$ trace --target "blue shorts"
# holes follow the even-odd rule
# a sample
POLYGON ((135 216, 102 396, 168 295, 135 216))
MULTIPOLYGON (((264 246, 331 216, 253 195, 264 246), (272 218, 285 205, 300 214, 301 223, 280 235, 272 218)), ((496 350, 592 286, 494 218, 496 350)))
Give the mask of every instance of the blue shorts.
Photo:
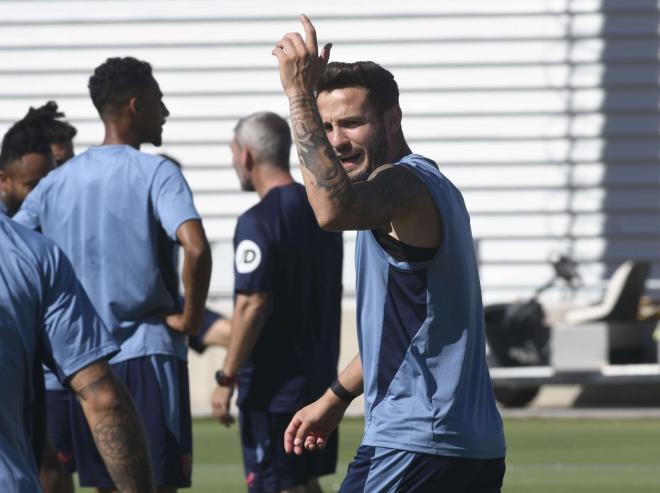
MULTIPOLYGON (((192 459, 192 436, 187 363, 173 356, 153 355, 124 361, 111 366, 120 379, 126 384, 145 428, 150 451, 157 486, 189 487, 191 483, 192 459)), ((80 405, 75 399, 71 399, 72 405, 72 430, 75 455, 81 486, 88 486, 102 488, 114 488, 114 484, 96 448, 80 405)))
POLYGON ((46 390, 47 428, 56 452, 58 461, 63 471, 68 474, 73 474, 76 468, 70 421, 70 412, 71 400, 75 400, 70 390, 66 389, 59 390, 46 390))
POLYGON ((500 493, 505 471, 505 458, 493 459, 476 459, 430 455, 386 448, 366 446, 362 445, 358 449, 340 489, 340 493, 375 493, 386 492, 411 493, 500 493))
POLYGON ((271 413, 242 409, 239 414, 241 439, 246 483, 250 493, 272 493, 306 484, 310 479, 334 473, 336 468, 338 445, 338 435, 336 430, 330 437, 324 450, 297 456, 293 454, 286 454, 283 443, 284 433, 292 418, 294 413, 271 413))

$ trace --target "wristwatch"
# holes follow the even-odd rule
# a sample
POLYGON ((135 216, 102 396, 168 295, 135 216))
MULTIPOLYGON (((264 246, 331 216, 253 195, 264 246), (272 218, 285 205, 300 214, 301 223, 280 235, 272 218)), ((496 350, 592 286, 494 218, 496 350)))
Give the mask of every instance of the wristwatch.
POLYGON ((226 375, 224 371, 221 369, 216 371, 215 376, 216 383, 220 386, 229 387, 233 387, 237 382, 237 376, 230 376, 226 375))

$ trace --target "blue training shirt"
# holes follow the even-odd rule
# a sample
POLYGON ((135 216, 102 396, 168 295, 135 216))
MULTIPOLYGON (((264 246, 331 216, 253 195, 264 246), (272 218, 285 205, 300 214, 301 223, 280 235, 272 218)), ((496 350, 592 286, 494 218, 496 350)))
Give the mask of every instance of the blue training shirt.
POLYGON ((468 214, 461 194, 448 179, 441 174, 434 162, 419 155, 412 154, 403 158, 396 166, 404 166, 420 178, 431 194, 442 219, 442 244, 431 261, 412 264, 395 260, 379 245, 371 231, 359 231, 356 246, 358 337, 364 377, 365 407, 365 432, 363 444, 445 456, 476 458, 498 458, 506 455, 502 421, 496 407, 485 356, 484 319, 479 278, 468 214))
MULTIPOLYGON (((169 293, 176 302, 176 311, 183 310, 185 300, 180 293, 179 266, 178 243, 171 240, 163 230, 159 233, 158 246, 159 256, 161 263, 161 271, 164 282, 169 293)), ((222 317, 219 313, 213 311, 207 308, 204 308, 201 328, 196 335, 188 337, 188 346, 195 351, 201 354, 206 350, 203 340, 211 327, 216 321, 222 317)))
POLYGON ((161 229, 174 241, 179 225, 189 220, 199 219, 190 190, 180 170, 165 158, 144 153, 125 145, 110 145, 90 148, 47 175, 28 196, 14 220, 34 229, 38 227, 59 245, 73 264, 75 271, 101 318, 121 345, 121 350, 111 363, 154 354, 172 355, 186 360, 187 352, 185 336, 172 332, 156 314, 174 308, 176 304, 163 279, 158 249, 158 234, 161 229))
POLYGON ((238 375, 238 404, 240 408, 278 413, 294 412, 321 395, 336 376, 339 350, 343 247, 342 234, 325 232, 318 225, 302 185, 296 183, 272 189, 254 206, 239 217, 234 237, 235 257, 235 293, 269 293, 271 309, 254 348, 238 375))
POLYGON ((0 368, 3 374, 0 383, 0 492, 32 493, 40 490, 37 467, 31 443, 35 413, 44 412, 36 407, 33 383, 37 354, 45 358, 62 383, 81 369, 98 360, 116 353, 119 348, 101 322, 80 285, 68 260, 52 241, 13 222, 0 213, 0 340, 0 368))
MULTIPOLYGON (((43 374, 45 385, 45 389, 50 390, 64 390, 64 387, 60 383, 55 375, 48 367, 44 365, 43 368, 43 374)), ((0 200, 0 215, 8 215, 8 211, 5 205, 0 200)))

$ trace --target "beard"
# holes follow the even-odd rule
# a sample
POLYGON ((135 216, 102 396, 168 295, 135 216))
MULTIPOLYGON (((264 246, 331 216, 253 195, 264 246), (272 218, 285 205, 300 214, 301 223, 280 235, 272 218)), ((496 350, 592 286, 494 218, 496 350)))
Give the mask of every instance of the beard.
POLYGON ((389 164, 385 162, 388 154, 388 142, 384 127, 381 128, 376 137, 373 144, 365 149, 365 153, 366 165, 363 169, 355 170, 356 172, 353 176, 348 175, 352 182, 356 182, 367 181, 374 170, 384 164, 389 164))
POLYGON ((252 192, 256 191, 253 183, 248 179, 244 180, 246 181, 241 181, 241 189, 244 191, 248 192, 252 192))

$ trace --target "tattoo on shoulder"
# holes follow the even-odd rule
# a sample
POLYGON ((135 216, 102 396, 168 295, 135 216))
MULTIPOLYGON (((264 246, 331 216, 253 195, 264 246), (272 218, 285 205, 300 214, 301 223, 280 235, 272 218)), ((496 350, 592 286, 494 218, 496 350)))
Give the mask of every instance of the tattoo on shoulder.
POLYGON ((379 200, 379 204, 372 206, 380 208, 384 216, 391 218, 402 212, 413 210, 428 192, 426 188, 419 178, 412 172, 402 166, 395 166, 382 171, 378 176, 373 179, 369 185, 375 188, 374 193, 369 195, 379 200))

